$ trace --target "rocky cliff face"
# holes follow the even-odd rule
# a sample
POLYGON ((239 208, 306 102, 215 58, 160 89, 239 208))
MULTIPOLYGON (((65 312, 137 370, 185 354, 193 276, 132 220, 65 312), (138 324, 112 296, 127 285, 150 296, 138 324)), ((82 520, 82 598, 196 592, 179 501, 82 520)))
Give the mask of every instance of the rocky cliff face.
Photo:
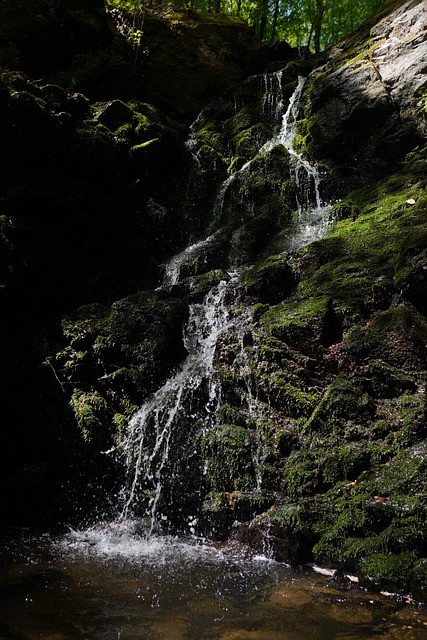
MULTIPOLYGON (((206 88, 195 76, 172 112, 173 97, 153 84, 154 68, 166 79, 165 57, 153 48, 143 74, 153 82, 132 100, 100 100, 98 83, 91 84, 91 102, 74 88, 33 82, 20 72, 3 71, 1 100, 3 134, 10 163, 3 180, 2 246, 6 303, 3 348, 8 366, 3 384, 11 398, 6 423, 21 426, 18 439, 9 427, 5 442, 18 454, 8 470, 8 502, 22 522, 32 518, 30 502, 54 519, 74 501, 82 511, 121 481, 121 466, 99 453, 116 442, 135 410, 162 385, 187 355, 181 332, 192 308, 218 283, 232 281, 226 302, 232 320, 217 341, 214 363, 222 391, 216 423, 187 424, 192 441, 190 485, 182 475, 173 497, 183 505, 180 514, 165 501, 161 509, 178 529, 197 506, 204 531, 223 538, 233 532, 234 539, 287 562, 302 562, 315 559, 360 571, 360 578, 414 587, 425 584, 427 477, 426 473, 427 289, 426 271, 426 88, 423 74, 427 58, 424 3, 388 3, 377 18, 326 54, 311 72, 312 63, 286 60, 272 66, 281 73, 251 77, 205 106, 217 90, 226 88, 218 77, 206 88), (319 165, 322 199, 331 200, 326 237, 298 249, 291 242, 300 203, 300 180, 288 172, 293 159, 283 145, 264 147, 278 125, 268 107, 282 100, 285 110, 301 75, 306 75, 294 147, 319 165), (212 231, 214 239, 183 259, 177 283, 159 290, 165 257, 212 231), (184 121, 199 106, 204 107, 191 130, 190 145, 184 146, 184 121), (47 489, 54 481, 66 485, 71 501, 59 508, 59 493, 47 489), (259 109, 267 77, 275 83, 261 117, 259 109), (30 328, 28 362, 22 358, 21 335, 30 328), (31 411, 18 405, 15 387, 23 389, 31 411), (231 186, 215 210, 219 186, 229 179, 231 186), (189 189, 200 179, 196 199, 188 200, 189 189), (201 481, 193 471, 197 465, 207 470, 201 481), (197 151, 196 173, 188 147, 197 151), (161 110, 145 102, 148 94, 161 110)), ((159 49, 169 40, 164 30, 172 29, 174 47, 184 31, 225 33, 221 25, 201 25, 191 20, 184 27, 152 26, 159 49)), ((229 59, 230 84, 257 69, 240 65, 223 48, 220 60, 229 59)), ((265 50, 248 45, 249 50, 267 63, 265 50)), ((196 59, 196 75, 212 63, 196 59)), ((313 186, 305 185, 313 201, 313 186)))
POLYGON ((301 148, 324 167, 336 180, 330 187, 335 194, 348 191, 349 184, 356 187, 383 175, 395 167, 398 160, 415 147, 424 143, 426 131, 425 113, 420 105, 425 89, 425 41, 426 9, 418 2, 390 3, 384 5, 382 14, 374 21, 361 27, 358 32, 326 53, 310 78, 310 89, 306 93, 304 112, 306 119, 301 122, 301 148))

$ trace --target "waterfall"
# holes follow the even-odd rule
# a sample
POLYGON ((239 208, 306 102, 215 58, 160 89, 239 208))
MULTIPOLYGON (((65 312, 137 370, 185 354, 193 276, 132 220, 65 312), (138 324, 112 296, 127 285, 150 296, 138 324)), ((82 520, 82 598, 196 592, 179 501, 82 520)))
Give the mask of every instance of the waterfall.
POLYGON ((262 112, 268 117, 272 117, 279 121, 283 110, 283 96, 281 86, 283 71, 281 70, 271 74, 265 73, 262 77, 264 88, 262 96, 262 112))
POLYGON ((277 138, 277 144, 283 144, 290 154, 291 162, 291 170, 298 188, 297 196, 298 216, 287 235, 286 250, 292 250, 306 245, 323 236, 327 229, 328 221, 326 216, 332 205, 322 201, 320 193, 320 178, 317 168, 295 150, 294 146, 300 98, 305 84, 305 78, 299 77, 296 89, 289 102, 287 110, 283 117, 282 126, 277 138))
MULTIPOLYGON (((212 288, 202 303, 190 305, 190 313, 188 322, 184 332, 184 344, 188 354, 181 366, 166 382, 141 408, 130 421, 127 432, 119 443, 117 448, 125 458, 128 472, 128 485, 123 489, 122 496, 123 508, 121 517, 126 518, 133 514, 133 508, 140 498, 139 492, 145 492, 148 498, 147 514, 149 518, 149 533, 151 533, 155 524, 165 471, 170 465, 169 455, 172 447, 175 455, 181 446, 179 442, 179 428, 192 432, 187 423, 203 420, 205 428, 215 422, 220 398, 220 387, 213 362, 218 337, 227 328, 228 312, 224 299, 228 285, 223 279, 216 287, 212 288)), ((188 455, 187 444, 194 447, 191 441, 184 443, 181 452, 182 456, 188 455)))
MULTIPOLYGON (((243 267, 238 267, 238 246, 244 226, 232 229, 229 244, 227 274, 209 290, 201 302, 189 302, 189 318, 183 332, 183 341, 188 354, 183 363, 156 392, 152 394, 132 418, 114 449, 125 461, 127 481, 121 492, 121 520, 136 516, 145 518, 147 531, 149 535, 162 523, 167 524, 168 514, 173 511, 174 519, 182 510, 182 518, 191 524, 190 530, 194 530, 197 513, 189 513, 182 504, 182 496, 193 485, 202 482, 204 470, 200 454, 200 439, 207 430, 217 425, 218 411, 221 404, 221 385, 215 365, 215 356, 219 338, 229 330, 240 331, 233 308, 236 285, 243 267), (180 504, 174 504, 175 485, 180 487, 180 504)), ((294 226, 285 238, 280 238, 281 248, 294 248, 308 242, 314 233, 319 233, 321 219, 325 210, 320 198, 319 177, 316 170, 293 149, 299 101, 304 87, 304 78, 299 78, 297 86, 284 114, 282 97, 277 94, 281 83, 281 73, 264 78, 265 89, 261 102, 261 110, 277 122, 273 137, 259 149, 258 157, 266 155, 277 145, 285 146, 291 158, 291 169, 302 190, 311 190, 314 182, 315 203, 310 207, 310 196, 306 196, 306 204, 298 204, 298 213, 294 226)), ((214 249, 220 233, 224 233, 224 229, 217 229, 171 258, 166 266, 161 290, 170 291, 180 280, 182 266, 214 249)), ((221 217, 226 192, 235 179, 249 171, 254 159, 250 159, 237 171, 226 178, 217 188, 211 212, 211 220, 216 223, 221 217)), ((261 490, 259 463, 263 455, 255 445, 252 452, 256 478, 256 490, 261 490)), ((249 376, 246 381, 249 414, 253 415, 257 410, 257 398, 252 394, 249 376)), ((197 155, 197 143, 193 133, 188 147, 197 155)))
POLYGON ((221 231, 216 231, 207 237, 187 247, 181 252, 169 260, 165 267, 165 271, 161 288, 167 290, 171 289, 179 280, 180 272, 182 265, 204 254, 209 247, 213 246, 221 231))
MULTIPOLYGON (((281 129, 278 136, 278 143, 283 144, 290 154, 292 161, 292 168, 297 185, 300 186, 301 182, 301 173, 313 185, 315 198, 315 205, 314 210, 322 210, 324 206, 321 200, 319 186, 321 180, 316 167, 310 163, 294 150, 294 141, 296 133, 296 126, 299 106, 299 102, 305 82, 304 77, 299 77, 297 87, 293 95, 290 100, 288 108, 284 115, 281 129)), ((307 189, 305 203, 298 202, 298 210, 301 215, 302 211, 311 208, 309 195, 311 190, 307 189)))
POLYGON ((320 193, 321 178, 315 165, 313 165, 294 148, 294 141, 296 136, 300 102, 306 80, 303 76, 298 77, 297 85, 285 111, 281 87, 282 71, 271 74, 263 74, 263 91, 260 109, 266 119, 280 123, 280 127, 274 132, 271 138, 260 147, 254 157, 250 158, 238 169, 229 175, 219 186, 215 197, 212 212, 212 221, 209 229, 213 230, 221 218, 227 193, 234 183, 241 179, 250 171, 254 161, 269 154, 275 147, 282 146, 288 151, 290 162, 290 174, 296 185, 296 197, 297 215, 292 224, 281 236, 282 245, 281 252, 293 250, 303 246, 324 235, 328 226, 327 214, 331 207, 330 203, 323 202, 320 193))
POLYGON ((280 130, 277 135, 266 143, 259 152, 262 153, 267 153, 276 146, 280 144, 286 148, 291 158, 291 169, 292 173, 304 199, 304 201, 298 199, 298 212, 300 215, 305 211, 310 210, 310 212, 317 211, 324 213, 327 205, 322 202, 320 194, 320 177, 316 167, 295 150, 294 143, 297 131, 298 112, 300 107, 300 100, 304 87, 306 79, 300 76, 295 90, 289 101, 288 107, 282 117, 282 122, 280 130), (314 202, 311 201, 311 191, 314 191, 314 202))

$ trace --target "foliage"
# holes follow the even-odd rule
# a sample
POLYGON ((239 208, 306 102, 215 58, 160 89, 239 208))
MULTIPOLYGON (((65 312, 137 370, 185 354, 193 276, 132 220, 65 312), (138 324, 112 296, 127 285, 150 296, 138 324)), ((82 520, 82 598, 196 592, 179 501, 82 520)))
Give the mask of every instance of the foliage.
POLYGON ((363 22, 371 17, 380 4, 380 0, 338 0, 332 3, 325 0, 173 0, 167 3, 163 0, 146 2, 145 0, 105 0, 107 9, 126 13, 132 17, 133 27, 127 35, 138 47, 143 37, 143 24, 146 9, 161 11, 197 11, 201 13, 212 12, 241 17, 254 27, 258 35, 267 42, 286 41, 293 47, 313 49, 317 53, 335 43, 341 38, 354 30, 363 22))

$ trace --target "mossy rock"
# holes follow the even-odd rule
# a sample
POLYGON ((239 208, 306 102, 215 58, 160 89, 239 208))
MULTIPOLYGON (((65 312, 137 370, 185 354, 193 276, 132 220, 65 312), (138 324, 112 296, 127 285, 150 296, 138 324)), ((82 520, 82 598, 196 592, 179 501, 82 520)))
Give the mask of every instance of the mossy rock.
POLYGON ((314 454, 308 451, 294 451, 286 461, 283 476, 283 490, 288 497, 293 500, 309 495, 314 495, 319 489, 321 485, 319 463, 314 454))
POLYGON ((244 275, 247 292, 251 295, 255 296, 263 303, 276 304, 286 298, 291 292, 295 282, 295 277, 291 266, 286 258, 282 256, 271 256, 244 275))
POLYGON ((199 276, 192 280, 190 292, 192 299, 202 299, 212 288, 216 286, 222 281, 229 281, 230 278, 229 274, 221 269, 216 269, 199 276))
POLYGON ((421 176, 422 172, 418 157, 409 159, 402 170, 367 188, 354 192, 340 207, 348 207, 358 215, 336 222, 325 240, 312 244, 301 252, 305 277, 300 287, 301 293, 318 296, 320 291, 329 294, 337 306, 345 310, 363 310, 374 304, 381 309, 389 305, 393 295, 402 290, 397 288, 398 277, 404 280, 404 275, 409 256, 421 253, 427 241, 425 218, 426 199, 421 176), (414 201, 413 205, 406 205, 407 201, 414 201))
POLYGON ((335 382, 328 387, 325 394, 313 413, 304 426, 304 431, 312 433, 327 433, 340 428, 343 428, 347 421, 353 421, 360 424, 372 420, 375 412, 375 404, 372 398, 364 387, 363 381, 347 378, 341 376, 336 378, 335 382))
POLYGON ((284 414, 293 418, 298 418, 307 417, 312 413, 319 401, 319 393, 315 390, 307 390, 296 385, 292 379, 290 380, 286 372, 281 372, 268 375, 263 385, 266 389, 272 406, 281 410, 284 414))
POLYGON ((415 568, 416 556, 409 552, 399 554, 373 554, 362 560, 359 566, 359 570, 362 576, 370 580, 379 585, 408 585, 411 581, 415 568))
POLYGON ((254 471, 251 456, 251 435, 247 429, 231 424, 210 428, 202 437, 202 450, 207 463, 207 475, 210 485, 214 491, 226 491, 231 492, 236 490, 241 491, 252 489, 255 483, 254 471))
POLYGON ((363 357, 367 354, 378 358, 380 357, 391 366, 401 367, 409 371, 418 368, 425 369, 427 360, 426 344, 427 332, 427 321, 414 308, 407 304, 400 304, 380 313, 370 322, 364 326, 355 326, 345 335, 345 343, 350 352, 359 357, 363 357))
POLYGON ((131 124, 133 119, 133 111, 125 104, 119 100, 114 100, 110 102, 97 104, 94 105, 95 113, 95 119, 105 126, 111 131, 115 132, 126 123, 131 124))
POLYGON ((108 406, 106 401, 98 392, 85 392, 80 389, 74 389, 70 403, 73 411, 80 431, 85 442, 98 441, 105 441, 105 433, 108 422, 108 406))
POLYGON ((319 330, 322 325, 330 307, 330 301, 324 297, 313 297, 304 299, 290 299, 274 306, 264 313, 260 319, 261 326, 272 336, 288 344, 300 345, 304 344, 304 351, 309 350, 313 341, 319 343, 319 330))
POLYGON ((242 156, 248 159, 254 156, 262 145, 264 143, 269 139, 269 131, 262 123, 258 123, 245 130, 238 133, 232 140, 235 150, 235 155, 242 156))
POLYGON ((138 294, 117 302, 110 308, 99 305, 90 305, 80 308, 74 318, 65 318, 62 323, 64 347, 48 360, 55 371, 61 369, 60 380, 65 390, 84 382, 86 388, 77 395, 73 395, 72 404, 79 427, 87 439, 91 438, 92 429, 97 419, 105 432, 113 437, 115 428, 111 422, 115 414, 131 415, 153 388, 163 380, 165 375, 165 362, 169 361, 170 370, 185 357, 186 352, 182 344, 182 324, 186 319, 188 311, 186 303, 172 298, 163 297, 159 292, 138 294), (100 397, 105 405, 102 416, 95 400, 100 397), (176 348, 181 343, 181 350, 176 348))

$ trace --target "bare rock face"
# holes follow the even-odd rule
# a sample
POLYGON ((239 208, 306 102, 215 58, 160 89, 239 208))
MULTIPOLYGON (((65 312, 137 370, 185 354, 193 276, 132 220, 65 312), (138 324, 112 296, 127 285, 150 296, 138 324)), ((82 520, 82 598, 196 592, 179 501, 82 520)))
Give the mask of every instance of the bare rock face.
POLYGON ((379 41, 372 53, 372 62, 375 67, 383 85, 388 92, 392 101, 398 108, 402 117, 405 117, 405 108, 409 110, 421 132, 426 133, 426 123, 420 112, 416 107, 417 92, 427 83, 427 6, 424 2, 417 0, 409 0, 380 22, 372 32, 373 37, 379 41))
POLYGON ((424 141, 426 134, 425 114, 419 104, 426 82, 427 58, 427 6, 421 0, 409 0, 396 8, 396 3, 388 3, 383 10, 383 16, 374 26, 368 23, 347 40, 328 51, 323 61, 310 76, 307 86, 305 106, 307 150, 312 157, 323 164, 333 175, 329 190, 345 194, 351 189, 383 175, 392 168, 410 151, 424 141))

